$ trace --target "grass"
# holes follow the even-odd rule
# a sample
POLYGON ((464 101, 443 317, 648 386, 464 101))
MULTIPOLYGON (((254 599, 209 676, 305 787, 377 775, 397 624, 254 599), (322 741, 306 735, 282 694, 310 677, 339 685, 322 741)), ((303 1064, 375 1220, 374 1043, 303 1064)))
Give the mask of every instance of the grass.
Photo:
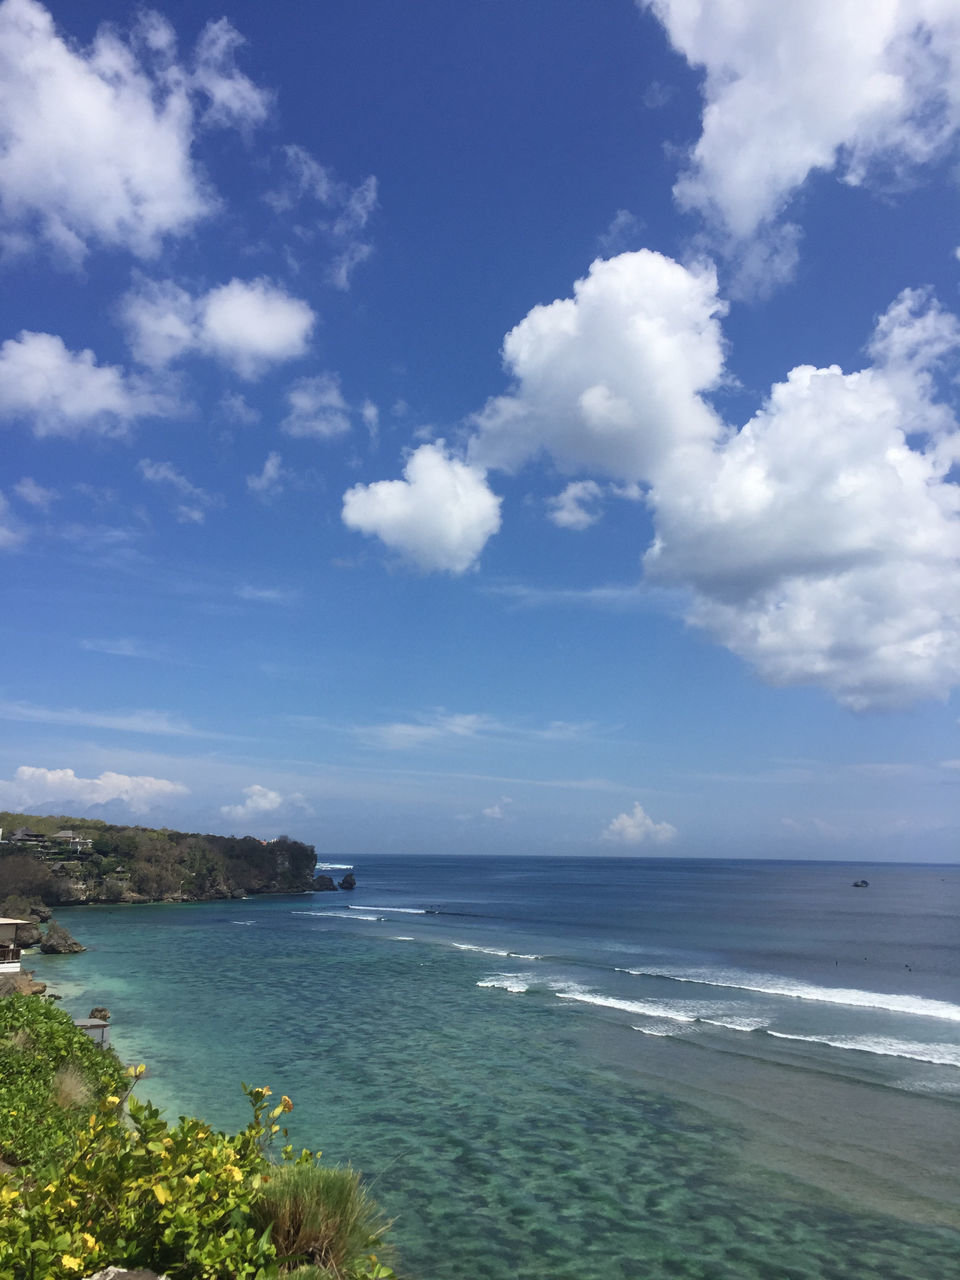
POLYGON ((325 1167, 313 1162, 278 1165, 252 1208, 260 1229, 272 1223, 272 1240, 282 1265, 299 1280, 346 1280, 368 1265, 371 1251, 380 1249, 383 1237, 390 1225, 362 1184, 360 1174, 349 1167, 325 1167))

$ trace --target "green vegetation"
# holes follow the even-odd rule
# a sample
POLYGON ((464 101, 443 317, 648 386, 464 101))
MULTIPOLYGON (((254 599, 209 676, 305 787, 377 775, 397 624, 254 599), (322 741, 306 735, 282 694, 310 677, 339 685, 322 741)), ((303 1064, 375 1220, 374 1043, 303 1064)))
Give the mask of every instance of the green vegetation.
POLYGON ((351 1169, 323 1169, 314 1152, 282 1149, 279 1164, 268 1156, 271 1142, 287 1133, 278 1122, 293 1105, 287 1097, 269 1109, 267 1088, 245 1088, 254 1112, 249 1126, 234 1136, 214 1132, 200 1120, 182 1117, 171 1127, 154 1107, 128 1095, 145 1068, 129 1068, 125 1088, 117 1086, 119 1065, 112 1055, 96 1048, 63 1013, 33 998, 11 997, 0 1003, 8 1053, 41 1059, 49 1045, 56 1056, 61 1088, 89 1090, 84 1101, 64 1108, 65 1124, 51 1124, 46 1118, 55 1105, 54 1086, 22 1093, 4 1072, 0 1101, 5 1111, 16 1111, 19 1124, 9 1131, 44 1126, 53 1137, 30 1153, 30 1163, 0 1174, 0 1280, 76 1280, 106 1266, 149 1267, 176 1280, 273 1280, 284 1275, 316 1280, 387 1280, 395 1274, 375 1256, 387 1226, 351 1169), (90 1048, 109 1064, 99 1076, 84 1068, 90 1048))
POLYGON ((0 823, 7 843, 0 847, 0 900, 12 895, 53 905, 85 902, 154 901, 169 898, 203 899, 264 892, 298 892, 311 889, 316 858, 314 847, 282 836, 267 843, 256 838, 187 833, 161 828, 125 827, 94 820, 61 816, 51 818, 0 811, 0 823), (29 834, 16 836, 26 828, 29 834))
POLYGON ((90 1107, 112 1093, 123 1092, 124 1068, 113 1050, 103 1050, 75 1027, 69 1016, 49 1003, 20 994, 0 999, 0 1156, 7 1164, 35 1166, 60 1156, 72 1146, 78 1126, 86 1121, 90 1107))

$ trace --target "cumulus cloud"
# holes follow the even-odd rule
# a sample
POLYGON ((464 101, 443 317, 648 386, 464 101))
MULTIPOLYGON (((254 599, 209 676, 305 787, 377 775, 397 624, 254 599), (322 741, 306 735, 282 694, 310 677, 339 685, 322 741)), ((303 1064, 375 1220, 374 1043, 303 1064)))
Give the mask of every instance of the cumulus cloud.
POLYGON ((896 173, 938 157, 955 138, 960 120, 960 12, 951 0, 887 0, 866 10, 860 0, 805 0, 804 4, 771 5, 765 0, 637 0, 661 21, 677 51, 705 73, 702 133, 674 190, 680 204, 715 217, 736 239, 746 239, 779 215, 789 199, 813 171, 835 171, 850 185, 865 182, 875 169, 896 173))
POLYGON ((302 795, 295 793, 285 796, 279 792, 265 787, 259 784, 254 784, 243 789, 242 793, 246 798, 242 803, 221 806, 220 812, 224 817, 237 821, 244 821, 256 818, 268 813, 272 813, 287 805, 296 805, 303 808, 307 807, 302 795))
POLYGON ((208 509, 222 505, 222 499, 217 495, 211 494, 194 484, 171 464, 166 462, 155 462, 149 459, 142 459, 138 465, 138 469, 143 478, 150 483, 171 489, 177 496, 176 511, 177 520, 182 523, 203 524, 208 509))
POLYGON ((763 409, 719 449, 678 457, 657 474, 651 496, 658 534, 644 561, 650 579, 691 585, 696 593, 690 617, 775 683, 817 682, 852 708, 908 702, 920 696, 943 696, 960 677, 960 604, 955 587, 960 555, 960 488, 948 478, 960 451, 956 421, 937 398, 932 372, 951 347, 960 349, 960 325, 927 296, 907 290, 879 322, 871 350, 875 363, 853 373, 800 366, 774 387, 763 409))
POLYGON ((344 494, 342 516, 346 526, 379 539, 424 570, 436 570, 460 574, 471 568, 477 561, 488 539, 500 529, 500 499, 488 487, 484 468, 460 461, 448 454, 443 441, 420 446, 407 460, 403 479, 356 485, 344 494))
POLYGON ((0 417, 28 422, 36 436, 67 435, 89 432, 104 435, 124 435, 137 418, 170 415, 178 408, 175 399, 142 377, 127 374, 117 366, 99 365, 92 350, 70 351, 59 336, 24 331, 15 339, 7 339, 0 347, 0 417))
MULTIPOLYGON (((705 397, 726 378, 719 318, 724 312, 710 268, 684 266, 646 250, 594 265, 571 297, 535 309, 508 335, 503 353, 515 385, 477 415, 467 455, 474 464, 511 470, 544 453, 555 465, 615 477, 612 493, 644 500, 655 531, 643 561, 647 583, 688 593, 687 619, 750 662, 770 683, 815 683, 853 709, 945 695, 960 678, 960 598, 956 590, 960 545, 960 489, 955 480, 960 448, 957 420, 939 394, 960 362, 960 322, 924 290, 905 290, 878 321, 862 369, 800 367, 791 370, 742 429, 722 422, 705 397)), ((553 518, 571 528, 590 520, 600 493, 596 481, 576 481, 552 502, 553 518)), ((405 491, 408 519, 422 509, 405 491)))
POLYGON ((175 32, 159 14, 148 12, 138 20, 128 41, 104 25, 86 50, 59 35, 49 11, 34 0, 5 0, 0 6, 0 220, 9 238, 20 245, 40 238, 74 261, 82 259, 90 243, 124 248, 142 257, 155 255, 165 237, 181 235, 216 208, 217 201, 191 153, 199 125, 253 125, 265 116, 270 98, 236 68, 235 56, 243 41, 225 19, 204 27, 192 58, 178 60, 175 32))
POLYGON ((326 373, 317 376, 298 379, 285 393, 289 411, 281 422, 281 430, 288 435, 301 438, 309 437, 328 439, 344 434, 350 430, 349 407, 341 392, 339 378, 336 374, 326 373))
POLYGON ((309 305, 266 278, 244 281, 236 278, 196 298, 175 282, 141 280, 122 302, 121 313, 133 354, 140 362, 158 369, 188 354, 197 353, 217 359, 247 380, 256 378, 272 366, 304 355, 317 317, 309 305))
POLYGON ((281 454, 272 450, 268 455, 261 471, 247 476, 246 481, 248 490, 263 497, 274 496, 282 492, 287 473, 282 464, 281 454))
POLYGON ((637 801, 631 812, 623 812, 613 819, 602 834, 602 839, 607 842, 632 846, 650 842, 656 844, 666 844, 677 836, 677 829, 668 822, 656 823, 645 811, 637 801))
POLYGON ((723 347, 719 319, 727 309, 718 296, 715 270, 708 263, 687 268, 660 253, 644 250, 593 263, 587 277, 574 284, 574 296, 535 308, 505 337, 503 363, 516 382, 510 393, 490 400, 474 421, 476 433, 469 447, 468 460, 482 467, 513 470, 545 451, 563 468, 598 471, 624 481, 643 479, 665 454, 681 445, 708 442, 716 437, 722 425, 702 394, 719 384, 723 367, 723 347))
POLYGON ((133 776, 107 771, 95 778, 78 777, 72 768, 51 769, 21 765, 10 780, 0 780, 0 798, 10 809, 22 811, 49 804, 69 804, 74 807, 85 807, 121 801, 135 814, 143 813, 162 802, 178 796, 189 794, 189 789, 181 783, 150 776, 133 776))
POLYGON ((547 500, 548 518, 559 527, 580 531, 599 521, 601 513, 600 506, 603 496, 603 488, 594 481, 571 482, 561 493, 547 500))

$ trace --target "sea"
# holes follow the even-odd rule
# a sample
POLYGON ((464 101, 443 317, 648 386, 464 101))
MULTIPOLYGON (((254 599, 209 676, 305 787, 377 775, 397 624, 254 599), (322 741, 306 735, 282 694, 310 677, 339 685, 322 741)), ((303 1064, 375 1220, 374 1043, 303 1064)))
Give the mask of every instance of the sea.
POLYGON ((76 1017, 101 1004, 111 1009, 113 1043, 125 1059, 149 1067, 140 1091, 175 1117, 197 1113, 218 1127, 240 1129, 250 1113, 240 1081, 291 1096, 290 1142, 360 1169, 390 1218, 399 1274, 418 1280, 947 1280, 960 1277, 960 866, 627 858, 389 857, 357 860, 355 890, 205 903, 74 907, 56 913, 88 951, 28 961, 76 1017))

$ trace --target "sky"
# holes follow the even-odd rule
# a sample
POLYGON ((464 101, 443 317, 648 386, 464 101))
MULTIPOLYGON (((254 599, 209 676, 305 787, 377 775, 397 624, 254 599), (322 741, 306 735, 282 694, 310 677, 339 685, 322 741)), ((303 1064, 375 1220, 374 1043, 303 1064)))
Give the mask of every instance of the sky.
POLYGON ((482 853, 957 861, 960 848, 960 427, 960 0, 636 0, 323 1, 310 5, 175 3, 137 10, 125 3, 0 2, 0 532, 0 807, 196 830, 298 836, 328 855, 482 853))

